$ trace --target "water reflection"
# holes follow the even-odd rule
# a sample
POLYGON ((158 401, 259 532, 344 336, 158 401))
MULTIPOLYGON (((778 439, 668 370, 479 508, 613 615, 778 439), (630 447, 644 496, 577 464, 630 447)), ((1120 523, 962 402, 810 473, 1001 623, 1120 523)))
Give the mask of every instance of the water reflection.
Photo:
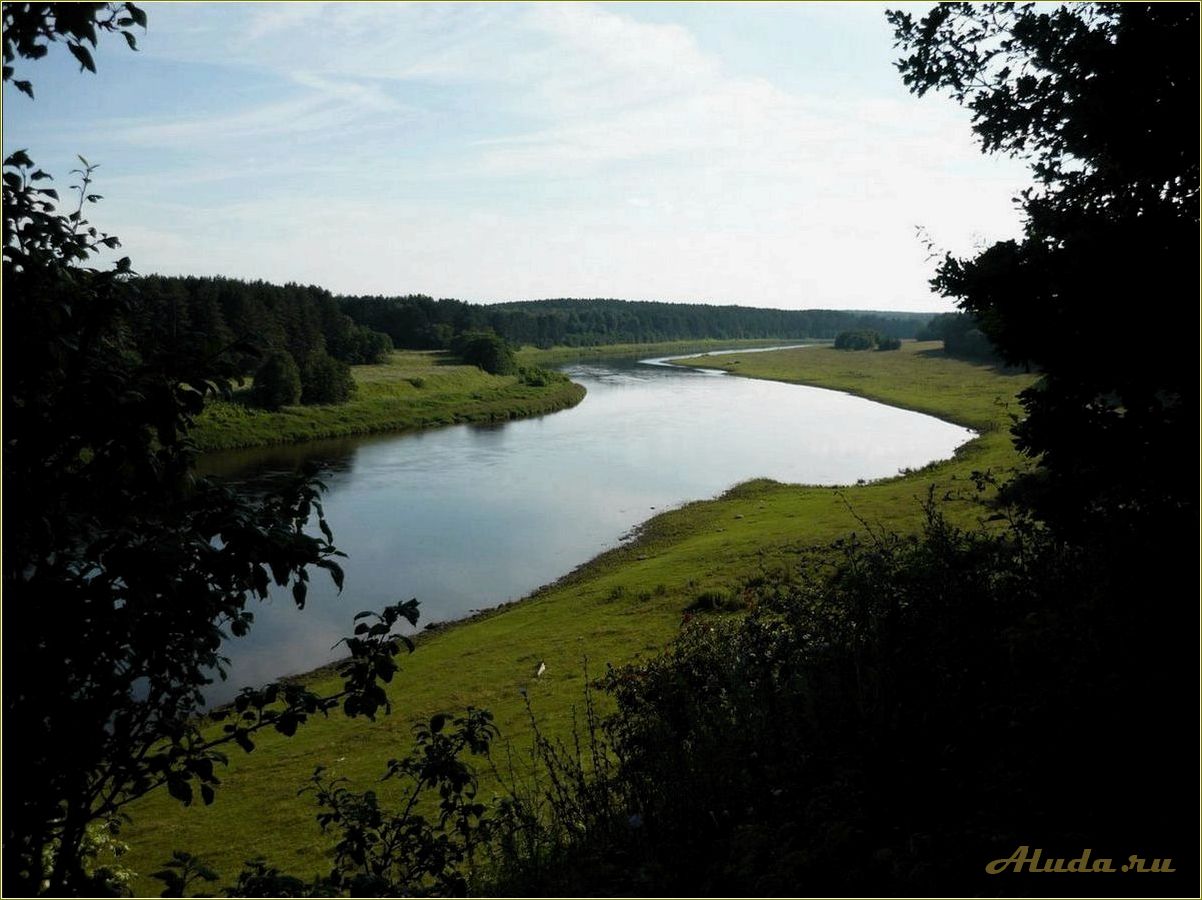
POLYGON ((342 597, 316 572, 305 611, 297 611, 284 591, 257 609, 252 635, 227 646, 234 665, 231 681, 212 690, 210 701, 226 700, 237 687, 308 669, 334 658, 333 644, 350 629, 353 613, 416 596, 421 601, 423 622, 450 619, 521 596, 608 548, 655 511, 716 494, 754 476, 783 481, 830 484, 882 477, 950 455, 972 433, 935 419, 829 391, 629 361, 591 362, 564 368, 589 393, 577 408, 538 418, 490 425, 464 425, 404 435, 380 435, 210 455, 203 470, 252 489, 316 461, 329 488, 324 505, 338 547, 347 553, 345 590, 342 597))

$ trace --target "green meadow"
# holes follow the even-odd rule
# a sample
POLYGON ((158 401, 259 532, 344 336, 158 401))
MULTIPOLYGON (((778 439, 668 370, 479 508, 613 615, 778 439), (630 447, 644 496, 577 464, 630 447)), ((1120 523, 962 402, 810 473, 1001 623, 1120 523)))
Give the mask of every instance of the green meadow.
POLYGON ((584 397, 584 388, 564 381, 540 387, 524 384, 515 376, 491 376, 475 366, 456 365, 439 351, 393 351, 384 364, 352 367, 356 390, 348 403, 334 405, 290 406, 274 413, 250 407, 244 401, 249 389, 238 390, 232 399, 209 404, 199 418, 193 436, 202 451, 300 442, 320 438, 417 429, 469 422, 492 422, 548 413, 573 406, 584 397))
POLYGON ((632 343, 579 347, 556 347, 545 349, 526 347, 517 352, 517 358, 522 365, 554 366, 599 359, 620 358, 647 358, 708 352, 733 349, 751 349, 796 344, 831 343, 826 341, 771 339, 742 339, 738 340, 700 339, 667 341, 654 343, 632 343))
MULTIPOLYGON (((971 485, 975 470, 1005 471, 1024 464, 1009 442, 1008 427, 1018 408, 1015 397, 1035 376, 947 358, 936 344, 907 343, 894 352, 845 352, 822 347, 697 359, 688 364, 725 368, 740 375, 832 388, 935 415, 979 432, 951 458, 886 480, 834 488, 752 481, 733 488, 720 498, 700 501, 655 516, 634 537, 522 601, 423 635, 389 690, 393 712, 372 722, 333 716, 308 723, 292 738, 263 733, 251 755, 233 748, 214 805, 184 808, 161 791, 136 804, 123 837, 132 847, 124 862, 139 874, 135 890, 155 894, 160 885, 146 877, 178 848, 201 856, 229 881, 249 857, 258 855, 300 877, 328 871, 328 840, 318 829, 311 795, 296 795, 318 764, 351 781, 355 789, 389 794, 390 782, 375 784, 387 761, 408 751, 414 721, 470 705, 492 709, 503 736, 493 756, 501 771, 529 765, 530 728, 523 688, 545 735, 570 736, 575 711, 582 706, 585 659, 590 673, 660 651, 678 630, 683 610, 706 590, 737 590, 745 579, 793 565, 801 553, 870 526, 905 531, 919 526, 923 501, 933 489, 950 517, 968 523, 984 516, 971 485), (533 667, 545 659, 547 674, 536 680, 533 667)), ((392 363, 360 381, 359 404, 405 390, 399 360, 424 354, 398 354, 392 363)), ((437 389, 464 397, 476 390, 469 374, 429 361, 419 376, 428 382, 413 392, 437 389)), ((548 364, 567 351, 525 351, 523 363, 548 364)), ((308 677, 318 689, 337 687, 337 676, 322 670, 308 677)), ((498 786, 492 772, 484 772, 485 798, 498 786)), ((347 629, 358 607, 347 598, 347 629)))

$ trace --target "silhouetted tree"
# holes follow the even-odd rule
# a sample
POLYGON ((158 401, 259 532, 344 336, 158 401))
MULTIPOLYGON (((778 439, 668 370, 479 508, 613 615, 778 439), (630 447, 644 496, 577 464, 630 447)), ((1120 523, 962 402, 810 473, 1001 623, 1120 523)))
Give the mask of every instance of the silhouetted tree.
POLYGON ((973 128, 986 152, 1003 152, 1030 160, 1036 185, 1021 196, 1025 220, 1023 238, 996 243, 971 259, 945 258, 933 284, 980 320, 980 327, 1008 362, 1035 365, 1045 376, 1021 397, 1026 416, 1014 429, 1020 449, 1039 460, 1041 477, 1026 487, 1045 517, 1072 531, 1103 527, 1118 514, 1134 528, 1194 529, 1195 492, 1181 476, 1194 468, 1196 437, 1196 361, 1192 353, 1168 351, 1160 340, 1117 342, 1109 309, 1154 304, 1167 319, 1196 317, 1198 224, 1198 7, 1191 4, 1075 4, 1048 10, 1032 5, 948 3, 937 6, 919 21, 903 11, 889 14, 904 56, 897 64, 912 92, 944 89, 973 112, 973 128))
MULTIPOLYGON (((59 196, 24 150, 7 156, 3 168, 3 309, 5 325, 3 471, 5 541, 3 563, 5 689, 4 693, 3 892, 7 895, 106 894, 116 889, 104 872, 89 872, 86 859, 90 826, 116 822, 129 802, 163 785, 180 802, 212 801, 225 745, 253 749, 252 734, 268 727, 290 736, 310 715, 342 705, 348 714, 374 715, 387 701, 377 681, 391 679, 402 639, 392 631, 401 619, 417 620, 414 601, 389 608, 349 640, 344 689, 324 698, 294 684, 242 692, 222 731, 200 730, 203 687, 223 672, 222 641, 244 635, 252 623, 249 600, 266 597, 271 584, 290 586, 297 605, 305 604, 310 567, 326 568, 339 586, 343 577, 320 504, 321 484, 307 477, 261 499, 251 500, 192 474, 195 453, 187 432, 208 397, 228 395, 239 369, 231 356, 185 345, 170 353, 140 354, 127 327, 137 308, 128 258, 106 269, 89 264, 99 250, 119 244, 84 218, 94 167, 83 160, 76 187, 79 199, 62 211, 59 196), (320 534, 306 530, 314 518, 320 534)), ((5 81, 16 76, 10 61, 39 58, 60 38, 88 70, 98 32, 119 32, 146 17, 129 4, 4 4, 5 81)))

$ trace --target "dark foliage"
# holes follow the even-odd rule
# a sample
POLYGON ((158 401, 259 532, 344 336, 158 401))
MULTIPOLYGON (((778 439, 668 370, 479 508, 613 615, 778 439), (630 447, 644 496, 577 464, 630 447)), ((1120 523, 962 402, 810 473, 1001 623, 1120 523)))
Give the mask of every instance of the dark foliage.
POLYGON ((1195 318, 1197 293, 1198 201, 1197 60, 1198 6, 1191 4, 1079 4, 1044 11, 1031 5, 950 3, 938 6, 919 22, 903 12, 890 14, 904 57, 898 65, 912 91, 945 90, 974 113, 974 129, 985 149, 1029 158, 1038 185, 1021 198, 1026 221, 1022 240, 997 243, 971 259, 946 258, 933 283, 979 319, 981 328, 1007 362, 1036 367, 1045 377, 1021 397, 1027 415, 1015 430, 1020 448, 1039 459, 1042 476, 1026 486, 1028 499, 1062 528, 1105 531, 1116 513, 1133 527, 1196 527, 1196 492, 1179 477, 1194 466, 1196 435, 1196 362, 1192 354, 1169 351, 1157 340, 1125 341, 1119 354, 1098 352, 1113 343, 1112 321, 1097 311, 1149 302, 1170 318, 1195 318))
POLYGON ((448 349, 455 335, 466 331, 477 330, 481 327, 474 317, 474 307, 464 302, 451 299, 436 300, 424 295, 407 295, 398 297, 368 296, 339 297, 339 302, 342 310, 357 323, 387 334, 396 347, 412 349, 448 349))
POLYGON ((969 360, 991 362, 1000 362, 997 352, 987 336, 981 331, 979 322, 975 316, 968 313, 959 312, 942 314, 931 320, 917 336, 920 341, 938 340, 943 342, 945 351, 948 355, 969 360))
MULTIPOLYGON (((340 587, 343 577, 320 503, 321 484, 307 476, 255 500, 193 475, 194 450, 187 433, 207 398, 228 396, 240 370, 236 359, 207 343, 182 341, 168 351, 137 345, 130 330, 144 301, 127 258, 104 270, 89 264, 101 249, 120 246, 84 218, 94 167, 81 158, 74 205, 61 209, 59 195, 24 150, 7 157, 3 170, 5 364, 4 373, 5 674, 4 715, 3 891, 7 895, 110 894, 116 887, 113 871, 87 867, 95 825, 117 827, 128 803, 162 786, 181 803, 212 802, 228 745, 253 750, 252 734, 268 727, 289 736, 309 717, 342 706, 348 714, 372 716, 385 704, 379 682, 391 680, 404 639, 393 632, 401 620, 416 622, 416 602, 393 606, 349 640, 343 690, 324 698, 293 684, 243 690, 220 732, 201 731, 202 689, 223 672, 222 641, 246 634, 253 620, 250 601, 265 598, 272 584, 289 588, 297 605, 304 606, 311 567, 326 570, 340 587)), ((145 19, 133 6, 5 4, 5 57, 36 58, 61 36, 79 59, 83 41, 145 19)), ((183 853, 164 870, 179 891, 203 872, 183 853)), ((179 337, 182 315, 161 332, 179 337)))
MULTIPOLYGON (((596 766, 597 775, 543 801, 578 822, 573 830, 546 825, 514 846, 499 894, 618 893, 679 896, 748 895, 962 895, 1078 892, 1077 876, 989 876, 983 867, 1025 844, 1068 859, 1088 847, 1121 863, 1132 853, 1172 858, 1179 874, 1140 884, 1139 890, 1170 895, 1196 877, 1195 800, 1173 788, 1196 756, 1195 730, 1175 699, 1176 686, 1192 679, 1192 635, 1167 635, 1130 599, 1147 576, 1104 554, 1064 544, 1029 522, 1018 521, 1002 534, 952 529, 931 507, 923 536, 873 535, 869 542, 845 541, 794 577, 757 579, 742 591, 754 610, 745 618, 690 616, 667 655, 609 672, 603 682, 619 703, 607 731, 619 764, 596 766), (1139 736, 1123 737, 1127 715, 1140 721, 1139 736)), ((1125 895, 1132 887, 1122 876, 1091 876, 1090 893, 1125 895)), ((1148 548, 1150 565, 1170 565, 1169 548, 1148 548)))
POLYGON ((834 349, 851 351, 860 350, 870 350, 876 347, 880 336, 874 331, 865 330, 863 331, 842 331, 836 337, 834 343, 834 349))
POLYGON ((518 374, 518 364, 513 350, 503 338, 493 333, 479 332, 468 332, 456 337, 451 348, 464 363, 477 366, 489 374, 500 375, 518 374))
POLYGON ((300 367, 311 354, 325 353, 350 365, 381 363, 393 346, 387 335, 359 325, 342 312, 332 294, 321 288, 290 283, 281 285, 224 278, 146 276, 137 280, 139 302, 126 315, 135 348, 146 357, 169 351, 192 352, 204 346, 211 352, 230 352, 230 342, 240 342, 232 357, 243 374, 251 374, 261 363, 263 354, 287 350, 300 367))
POLYGON ((912 337, 930 316, 919 314, 895 313, 861 313, 826 310, 792 310, 599 299, 561 299, 482 305, 414 295, 402 297, 340 297, 341 306, 355 321, 388 334, 397 346, 424 349, 447 348, 461 332, 491 330, 515 345, 554 346, 590 346, 602 344, 711 339, 831 339, 841 330, 870 329, 894 337, 912 337))
POLYGON ((300 370, 301 402, 305 404, 331 404, 342 403, 349 399, 355 388, 354 381, 348 364, 324 352, 318 351, 309 354, 300 370))
POLYGON ((80 65, 80 70, 97 71, 91 50, 96 48, 101 33, 120 34, 131 49, 136 49, 136 38, 131 28, 136 25, 146 29, 146 14, 132 2, 121 3, 9 3, 3 5, 3 81, 11 81, 16 88, 33 98, 34 92, 30 81, 16 78, 13 64, 17 58, 32 60, 46 56, 50 47, 61 40, 80 65))
POLYGON ((301 374, 290 353, 278 351, 269 355, 255 373, 254 381, 250 394, 250 401, 253 405, 273 412, 285 406, 295 405, 300 401, 302 391, 301 374))
POLYGON ((835 349, 851 351, 866 350, 899 350, 902 342, 899 338, 885 336, 873 330, 841 331, 836 337, 833 345, 835 349))

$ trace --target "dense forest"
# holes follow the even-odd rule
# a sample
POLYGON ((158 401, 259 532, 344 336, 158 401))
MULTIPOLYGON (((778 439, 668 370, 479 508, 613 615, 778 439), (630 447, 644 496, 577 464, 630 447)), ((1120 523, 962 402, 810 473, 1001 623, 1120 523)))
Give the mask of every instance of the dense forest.
POLYGON ((376 362, 393 346, 388 337, 357 324, 342 311, 336 298, 325 289, 291 283, 280 285, 221 277, 170 277, 151 275, 134 281, 134 301, 126 316, 134 343, 144 355, 189 350, 199 345, 211 345, 215 352, 228 352, 246 374, 253 371, 264 352, 285 351, 300 365, 313 354, 326 354, 349 365, 376 362))
POLYGON ((287 352, 301 368, 313 354, 327 355, 350 365, 378 362, 390 348, 459 350, 465 335, 492 332, 515 346, 577 346, 701 339, 829 339, 846 330, 869 331, 891 338, 914 337, 932 318, 929 314, 814 310, 792 310, 637 301, 572 299, 482 304, 417 295, 390 297, 338 296, 321 287, 291 283, 282 285, 220 277, 150 275, 134 280, 136 303, 127 316, 132 337, 143 354, 209 345, 216 350, 229 350, 244 373, 252 375, 264 353, 287 352))
POLYGON ((828 310, 786 310, 736 306, 601 299, 553 299, 480 305, 419 295, 395 297, 340 297, 341 308, 359 324, 389 335, 398 347, 435 348, 446 347, 454 334, 465 331, 492 330, 512 343, 548 347, 556 345, 578 346, 702 339, 831 339, 844 330, 872 330, 889 337, 913 338, 932 316, 927 314, 863 312, 828 310))

